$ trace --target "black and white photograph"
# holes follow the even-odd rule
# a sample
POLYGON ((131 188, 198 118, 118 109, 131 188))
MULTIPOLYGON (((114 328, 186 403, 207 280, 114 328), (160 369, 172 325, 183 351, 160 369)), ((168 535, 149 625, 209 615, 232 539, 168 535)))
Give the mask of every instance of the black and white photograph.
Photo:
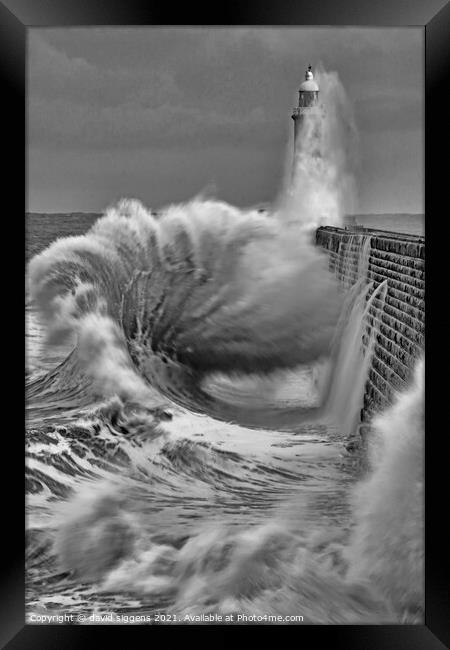
POLYGON ((32 27, 27 30, 26 97, 26 510, 25 613, 27 625, 425 625, 424 523, 425 212, 424 159, 425 43, 423 26, 114 26, 32 27))

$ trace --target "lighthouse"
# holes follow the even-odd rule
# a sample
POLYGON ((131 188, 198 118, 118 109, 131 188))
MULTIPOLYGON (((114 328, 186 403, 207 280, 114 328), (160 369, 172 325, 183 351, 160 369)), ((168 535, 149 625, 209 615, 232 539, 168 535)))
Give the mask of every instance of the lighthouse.
POLYGON ((298 106, 294 108, 292 118, 294 121, 294 155, 295 153, 297 138, 301 128, 305 115, 318 112, 319 108, 319 88, 315 80, 310 64, 305 73, 305 79, 300 85, 298 93, 299 93, 298 106))

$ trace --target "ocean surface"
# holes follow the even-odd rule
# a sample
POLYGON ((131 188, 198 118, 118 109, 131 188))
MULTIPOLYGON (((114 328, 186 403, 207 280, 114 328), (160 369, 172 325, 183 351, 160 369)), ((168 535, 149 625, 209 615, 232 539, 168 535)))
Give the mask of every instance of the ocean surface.
POLYGON ((423 236, 425 235, 425 219, 423 214, 412 214, 402 213, 400 214, 370 214, 354 215, 350 217, 344 217, 344 225, 354 223, 362 227, 423 236))
MULTIPOLYGON (((100 221, 97 215, 26 215, 26 252, 29 265, 26 309, 27 417, 26 452, 27 519, 26 608, 28 623, 64 622, 69 624, 162 623, 225 623, 423 623, 420 445, 421 366, 415 384, 377 424, 379 437, 393 439, 382 459, 368 466, 354 430, 368 357, 357 345, 366 303, 337 288, 324 269, 324 261, 307 241, 290 249, 283 240, 281 250, 273 249, 273 226, 265 215, 242 213, 209 201, 171 209, 155 218, 136 202, 125 202, 100 221), (330 334, 342 309, 350 316, 338 325, 339 340, 329 349, 330 334), (325 351, 337 360, 333 371, 321 361, 325 351), (330 407, 337 402, 346 406, 344 417, 330 407), (322 409, 323 394, 334 395, 322 409)), ((365 226, 419 234, 421 215, 383 215, 365 226)))

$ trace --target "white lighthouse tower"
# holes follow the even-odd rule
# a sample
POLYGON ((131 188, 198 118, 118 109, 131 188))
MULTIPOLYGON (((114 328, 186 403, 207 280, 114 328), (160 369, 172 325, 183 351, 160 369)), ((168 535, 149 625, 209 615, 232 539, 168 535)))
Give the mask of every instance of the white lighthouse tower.
POLYGON ((294 121, 294 156, 296 147, 297 140, 305 115, 319 112, 319 87, 315 80, 312 71, 310 64, 305 73, 305 79, 301 84, 299 88, 299 93, 298 106, 294 108, 292 118, 294 121))

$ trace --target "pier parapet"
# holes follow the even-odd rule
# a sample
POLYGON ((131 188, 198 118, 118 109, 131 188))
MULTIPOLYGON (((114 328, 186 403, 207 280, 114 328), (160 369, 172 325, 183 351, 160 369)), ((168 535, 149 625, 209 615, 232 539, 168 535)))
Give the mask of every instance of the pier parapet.
POLYGON ((406 387, 412 376, 415 361, 424 350, 425 322, 425 237, 371 229, 346 230, 333 227, 320 227, 316 233, 316 244, 324 249, 329 255, 329 267, 345 288, 350 288, 361 276, 374 283, 374 290, 387 279, 387 294, 379 316, 379 327, 375 342, 373 358, 365 390, 363 407, 361 413, 361 422, 369 422, 373 416, 391 403, 396 390, 406 387))

